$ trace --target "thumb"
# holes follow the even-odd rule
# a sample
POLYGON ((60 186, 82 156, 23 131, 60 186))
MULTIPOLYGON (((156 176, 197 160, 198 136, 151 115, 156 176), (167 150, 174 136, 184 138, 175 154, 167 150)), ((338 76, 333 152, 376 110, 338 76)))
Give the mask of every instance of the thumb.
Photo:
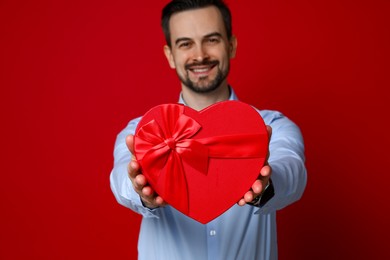
POLYGON ((126 138, 126 144, 130 152, 134 155, 134 136, 130 134, 130 136, 129 134, 126 138))
POLYGON ((265 127, 267 128, 268 138, 268 148, 266 160, 265 165, 268 165, 268 159, 270 154, 269 151, 269 145, 271 140, 272 132, 272 127, 268 125, 265 127))
POLYGON ((268 136, 268 141, 270 142, 272 134, 272 127, 268 125, 266 125, 268 136))

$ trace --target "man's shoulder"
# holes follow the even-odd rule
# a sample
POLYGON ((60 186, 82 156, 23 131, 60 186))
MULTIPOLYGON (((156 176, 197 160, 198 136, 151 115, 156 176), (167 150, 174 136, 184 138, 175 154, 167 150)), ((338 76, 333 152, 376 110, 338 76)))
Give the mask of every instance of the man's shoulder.
POLYGON ((283 129, 290 128, 298 128, 298 126, 289 118, 286 115, 279 111, 275 110, 268 110, 264 109, 266 110, 258 110, 263 120, 266 125, 270 125, 273 129, 285 128, 283 129))
POLYGON ((138 124, 140 121, 142 117, 136 117, 138 118, 131 119, 128 123, 125 128, 124 128, 119 132, 118 137, 121 138, 130 134, 134 134, 138 124))
POLYGON ((142 116, 140 116, 135 118, 134 118, 129 121, 125 129, 130 130, 132 133, 136 131, 135 130, 138 124, 142 118, 142 116))
POLYGON ((129 121, 128 126, 131 125, 135 125, 136 126, 142 118, 142 116, 140 116, 135 118, 134 118, 129 121))
POLYGON ((263 119, 266 124, 270 124, 278 120, 286 118, 282 113, 276 110, 271 110, 265 109, 261 110, 257 109, 263 119))

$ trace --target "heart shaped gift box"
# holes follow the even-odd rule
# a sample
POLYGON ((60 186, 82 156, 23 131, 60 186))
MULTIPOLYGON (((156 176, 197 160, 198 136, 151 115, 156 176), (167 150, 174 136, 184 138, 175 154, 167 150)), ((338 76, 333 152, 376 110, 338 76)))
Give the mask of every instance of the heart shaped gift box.
POLYGON ((219 216, 236 203, 249 190, 259 174, 261 168, 264 164, 268 148, 268 136, 265 124, 259 113, 251 106, 239 101, 223 101, 210 106, 199 112, 181 104, 166 104, 157 106, 148 111, 142 118, 137 127, 134 139, 134 148, 136 157, 141 166, 142 171, 152 188, 170 205, 179 211, 203 224, 207 223, 219 216))

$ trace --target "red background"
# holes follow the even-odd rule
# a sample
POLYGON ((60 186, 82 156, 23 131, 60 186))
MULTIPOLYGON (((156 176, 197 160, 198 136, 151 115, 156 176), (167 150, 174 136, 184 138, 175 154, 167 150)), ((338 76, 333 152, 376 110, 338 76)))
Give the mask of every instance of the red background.
MULTIPOLYGON (((160 10, 167 1, 66 1, 22 1, 0 0, 0 108, 1 118, 0 259, 135 259, 140 217, 117 204, 109 188, 109 175, 112 165, 112 152, 116 135, 130 119, 140 115, 153 106, 177 100, 180 87, 174 72, 169 69, 162 52, 163 36, 159 26, 160 10)), ((278 227, 280 259, 388 259, 389 209, 388 184, 390 180, 388 167, 389 143, 388 125, 389 97, 384 90, 389 87, 389 1, 307 0, 286 1, 230 0, 238 43, 237 57, 232 63, 230 81, 241 100, 262 108, 280 110, 300 125, 305 138, 307 150, 308 186, 301 201, 279 212, 278 227)))

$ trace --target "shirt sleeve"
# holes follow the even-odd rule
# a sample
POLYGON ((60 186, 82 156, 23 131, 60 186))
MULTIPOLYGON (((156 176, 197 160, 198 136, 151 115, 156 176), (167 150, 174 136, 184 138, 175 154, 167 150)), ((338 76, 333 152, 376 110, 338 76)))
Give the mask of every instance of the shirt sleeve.
POLYGON ((140 120, 140 117, 129 122, 125 129, 120 132, 117 137, 114 148, 114 165, 110 175, 110 183, 111 189, 118 203, 146 217, 157 217, 153 212, 153 211, 146 207, 144 207, 138 194, 134 190, 131 182, 128 176, 127 169, 129 163, 132 155, 128 149, 125 141, 126 137, 130 134, 134 134, 137 125, 140 120))
POLYGON ((273 182, 275 193, 274 197, 272 198, 260 209, 256 213, 266 214, 283 208, 292 203, 300 199, 306 186, 307 178, 307 174, 305 165, 304 144, 301 132, 296 124, 279 112, 273 111, 265 110, 260 112, 266 124, 272 126, 272 134, 269 146, 269 150, 270 154, 268 162, 272 169, 272 173, 271 178, 273 182))

